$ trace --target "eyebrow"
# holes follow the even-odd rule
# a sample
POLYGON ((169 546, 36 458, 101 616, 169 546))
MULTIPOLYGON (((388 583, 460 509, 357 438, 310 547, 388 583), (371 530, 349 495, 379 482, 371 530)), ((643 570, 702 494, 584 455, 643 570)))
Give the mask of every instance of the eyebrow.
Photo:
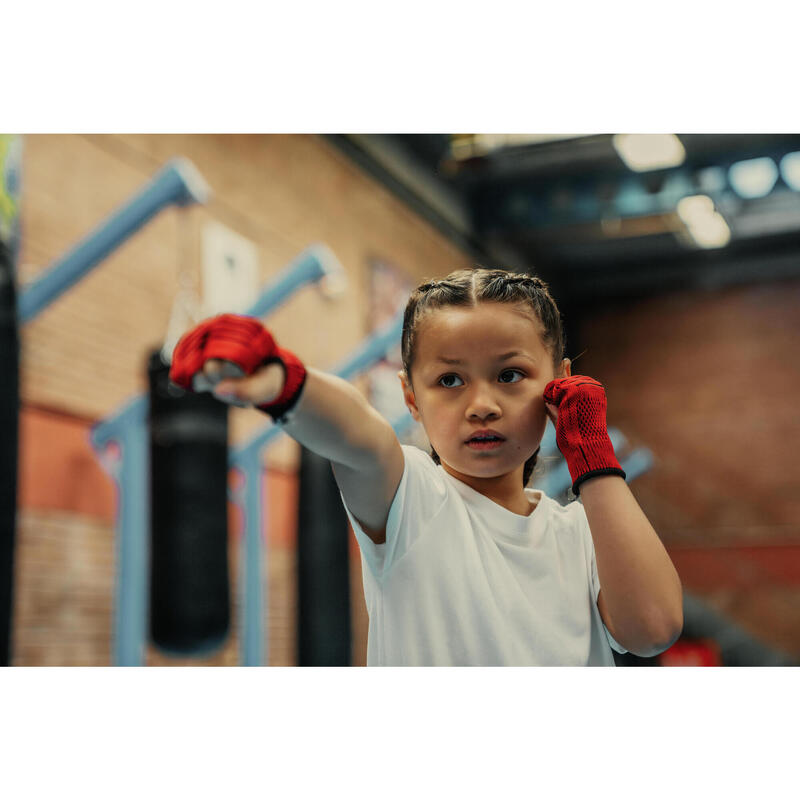
MULTIPOLYGON (((503 361, 520 356, 524 357, 536 364, 535 360, 526 354, 520 351, 511 351, 502 355, 498 356, 496 360, 503 361)), ((456 365, 460 365, 464 362, 460 361, 462 360, 449 358, 440 355, 435 361, 456 365)))

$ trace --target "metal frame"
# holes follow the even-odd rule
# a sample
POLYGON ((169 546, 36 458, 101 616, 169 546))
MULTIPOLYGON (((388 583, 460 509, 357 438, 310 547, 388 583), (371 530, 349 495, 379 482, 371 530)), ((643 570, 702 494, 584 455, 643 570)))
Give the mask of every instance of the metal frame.
MULTIPOLYGON (((115 619, 113 657, 115 665, 138 666, 143 663, 146 643, 148 539, 150 525, 149 459, 147 428, 149 416, 149 398, 143 394, 134 398, 112 416, 96 424, 90 432, 90 441, 100 460, 115 482, 118 495, 118 505, 116 525, 117 547, 117 580, 115 588, 115 619), (108 448, 117 449, 116 459, 109 455, 108 448)), ((315 245, 306 250, 279 273, 260 293, 255 302, 246 313, 252 316, 268 314, 287 300, 298 290, 308 284, 317 284, 326 297, 336 296, 343 287, 343 270, 329 249, 323 245, 315 245)))
MULTIPOLYGON (((231 453, 230 463, 243 477, 243 488, 231 497, 241 510, 244 519, 245 539, 243 566, 243 621, 241 641, 240 663, 246 667, 263 664, 268 657, 264 643, 263 595, 266 590, 265 549, 262 542, 265 505, 262 497, 260 480, 262 459, 262 451, 283 433, 281 425, 268 425, 231 453)), ((350 380, 374 366, 398 345, 402 332, 403 314, 401 310, 391 321, 361 344, 345 360, 328 371, 345 380, 350 380)), ((407 412, 391 423, 397 434, 402 433, 414 419, 407 412)))
MULTIPOLYGON (((209 189, 199 172, 189 160, 178 158, 169 162, 138 193, 21 291, 18 302, 19 319, 23 323, 31 321, 88 273, 163 209, 174 204, 181 206, 207 202, 209 189)), ((131 434, 145 424, 147 407, 134 401, 123 408, 107 431, 108 437, 116 440, 127 458, 120 463, 113 459, 106 459, 106 466, 119 486, 127 486, 127 492, 119 492, 117 518, 117 529, 129 530, 149 512, 142 501, 146 494, 144 465, 147 457, 146 439, 131 434)), ((144 616, 141 612, 141 592, 137 591, 136 576, 146 574, 146 552, 139 548, 135 539, 117 538, 117 584, 125 589, 115 604, 116 627, 122 614, 133 621, 133 638, 137 639, 142 636, 144 616)), ((131 648, 120 643, 119 663, 132 663, 131 648)))

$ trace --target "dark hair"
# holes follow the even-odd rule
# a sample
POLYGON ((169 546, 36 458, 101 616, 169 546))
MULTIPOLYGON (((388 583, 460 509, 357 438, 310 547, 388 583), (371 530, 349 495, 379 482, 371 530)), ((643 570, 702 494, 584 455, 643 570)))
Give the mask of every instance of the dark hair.
MULTIPOLYGON (((550 294, 548 285, 538 277, 504 270, 477 267, 453 271, 442 280, 429 280, 422 283, 411 293, 405 309, 402 336, 402 361, 407 380, 411 383, 411 370, 415 354, 418 330, 421 320, 433 310, 448 306, 475 307, 478 303, 491 301, 526 305, 532 309, 543 328, 541 335, 544 344, 551 354, 555 373, 559 370, 565 351, 565 338, 559 309, 550 294)), ((535 467, 539 449, 525 463, 523 471, 523 486, 527 485, 535 467)), ((436 464, 440 464, 440 458, 431 446, 431 456, 436 464)))

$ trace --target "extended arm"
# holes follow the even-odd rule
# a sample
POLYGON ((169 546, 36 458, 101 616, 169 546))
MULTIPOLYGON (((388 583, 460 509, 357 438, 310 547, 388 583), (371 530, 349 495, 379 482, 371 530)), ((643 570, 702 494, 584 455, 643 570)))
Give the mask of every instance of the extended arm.
MULTIPOLYGON (((392 501, 403 474, 404 459, 401 447, 391 426, 366 400, 356 388, 342 378, 308 367, 305 383, 296 404, 282 424, 283 430, 302 445, 331 461, 335 479, 350 509, 368 536, 378 544, 385 542, 385 526, 392 501)), ((282 391, 283 371, 279 364, 270 364, 251 376, 236 383, 226 381, 218 385, 217 394, 231 391, 230 398, 260 405, 268 403, 282 391)))
POLYGON ((308 449, 331 461, 335 477, 350 509, 373 540, 380 543, 385 537, 384 527, 392 500, 403 473, 404 463, 402 449, 389 423, 372 407, 355 387, 336 376, 305 366, 295 354, 278 347, 270 333, 256 319, 228 314, 203 322, 183 337, 174 352, 170 378, 186 390, 212 390, 219 399, 240 405, 253 405, 281 421, 283 430, 308 449))

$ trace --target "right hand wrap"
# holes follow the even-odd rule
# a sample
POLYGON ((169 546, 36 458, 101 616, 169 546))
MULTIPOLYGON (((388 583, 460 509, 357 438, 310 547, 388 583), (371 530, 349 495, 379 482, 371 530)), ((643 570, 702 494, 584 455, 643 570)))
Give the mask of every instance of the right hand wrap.
POLYGON ((269 331, 256 318, 232 314, 223 314, 200 323, 181 338, 174 350, 169 378, 184 390, 194 391, 193 378, 202 372, 205 363, 211 359, 218 359, 236 364, 247 375, 252 375, 259 367, 276 361, 284 367, 285 378, 282 392, 271 402, 257 407, 277 420, 289 411, 296 403, 306 378, 306 368, 295 354, 278 346, 269 331))

